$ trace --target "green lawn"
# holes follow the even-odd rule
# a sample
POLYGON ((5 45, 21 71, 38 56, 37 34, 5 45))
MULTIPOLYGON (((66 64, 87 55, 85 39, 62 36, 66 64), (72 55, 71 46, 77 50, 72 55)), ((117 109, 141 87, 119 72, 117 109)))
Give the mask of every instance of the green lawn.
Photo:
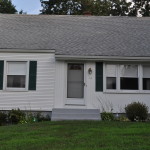
POLYGON ((63 122, 47 122, 28 124, 21 125, 5 126, 0 126, 0 150, 150 150, 150 123, 115 122, 90 121, 65 121, 63 122))

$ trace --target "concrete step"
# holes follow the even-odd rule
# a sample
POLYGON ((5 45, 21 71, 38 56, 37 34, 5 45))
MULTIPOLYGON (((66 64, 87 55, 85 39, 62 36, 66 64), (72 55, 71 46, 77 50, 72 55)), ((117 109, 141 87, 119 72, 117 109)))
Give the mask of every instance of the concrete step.
POLYGON ((98 109, 71 109, 59 108, 55 108, 52 110, 52 114, 51 119, 53 121, 68 120, 100 120, 100 110, 98 109))

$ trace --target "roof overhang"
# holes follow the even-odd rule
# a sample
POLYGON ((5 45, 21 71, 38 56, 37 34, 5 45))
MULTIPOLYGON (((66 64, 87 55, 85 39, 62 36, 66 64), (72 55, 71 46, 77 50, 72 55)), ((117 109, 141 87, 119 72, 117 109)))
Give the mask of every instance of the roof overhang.
POLYGON ((16 48, 12 49, 8 49, 2 48, 1 47, 0 52, 9 53, 55 53, 55 50, 53 49, 19 49, 21 48, 14 49, 16 48))
POLYGON ((140 61, 144 61, 148 62, 149 61, 150 63, 150 56, 148 57, 131 57, 123 56, 125 57, 121 56, 81 56, 65 55, 55 55, 56 60, 66 60, 70 61, 68 60, 72 61, 70 60, 75 61, 134 61, 138 62, 140 61))

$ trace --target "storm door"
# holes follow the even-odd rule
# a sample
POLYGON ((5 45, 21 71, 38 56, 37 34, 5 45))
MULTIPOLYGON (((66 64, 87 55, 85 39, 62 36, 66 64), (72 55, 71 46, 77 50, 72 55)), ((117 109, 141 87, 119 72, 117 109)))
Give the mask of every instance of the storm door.
POLYGON ((76 64, 70 63, 68 64, 67 75, 67 98, 74 99, 78 100, 77 101, 84 98, 84 64, 76 64))

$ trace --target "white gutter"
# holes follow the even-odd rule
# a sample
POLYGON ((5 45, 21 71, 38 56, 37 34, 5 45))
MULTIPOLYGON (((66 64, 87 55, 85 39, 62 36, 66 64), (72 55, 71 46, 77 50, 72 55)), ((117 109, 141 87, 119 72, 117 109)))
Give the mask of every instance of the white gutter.
POLYGON ((41 50, 43 49, 0 49, 0 52, 9 53, 55 53, 55 50, 53 49, 48 49, 50 50, 46 49, 41 50))
POLYGON ((120 56, 122 57, 116 56, 79 56, 63 55, 55 55, 56 60, 73 60, 73 61, 77 60, 81 61, 85 60, 92 61, 150 61, 150 57, 124 57, 120 56))

